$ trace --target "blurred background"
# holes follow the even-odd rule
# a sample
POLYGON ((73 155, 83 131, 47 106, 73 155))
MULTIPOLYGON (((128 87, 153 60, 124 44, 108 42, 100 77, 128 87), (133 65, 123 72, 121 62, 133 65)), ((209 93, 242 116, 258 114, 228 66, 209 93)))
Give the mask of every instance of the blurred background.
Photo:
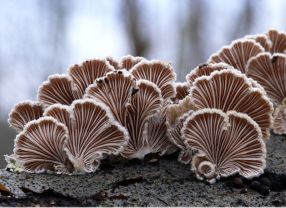
POLYGON ((111 56, 118 58, 127 54, 143 56, 149 59, 160 59, 172 63, 177 75, 178 81, 183 81, 187 73, 197 65, 207 60, 209 56, 234 39, 242 37, 248 34, 264 33, 270 28, 275 28, 286 31, 286 0, 238 0, 234 1, 218 0, 104 0, 83 0, 79 1, 73 0, 28 0, 24 1, 16 0, 0 0, 0 151, 0 168, 5 166, 3 154, 11 153, 16 132, 8 127, 7 121, 9 112, 16 102, 27 99, 36 100, 38 86, 51 74, 58 73, 65 73, 67 68, 72 64, 79 63, 91 58, 111 56))

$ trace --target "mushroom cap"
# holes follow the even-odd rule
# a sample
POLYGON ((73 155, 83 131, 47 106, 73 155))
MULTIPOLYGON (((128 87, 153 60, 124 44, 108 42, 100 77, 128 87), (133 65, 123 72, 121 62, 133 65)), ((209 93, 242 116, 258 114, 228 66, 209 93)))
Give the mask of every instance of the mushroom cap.
POLYGON ((229 111, 226 113, 218 109, 202 109, 191 114, 186 120, 182 129, 183 138, 187 147, 199 151, 199 155, 195 156, 192 164, 192 168, 199 178, 204 178, 211 182, 214 182, 216 178, 225 177, 238 173, 244 177, 249 178, 262 174, 266 164, 266 151, 265 144, 262 138, 261 130, 255 121, 245 114, 234 111, 229 111))
POLYGON ((273 29, 270 29, 268 32, 268 36, 271 43, 271 50, 270 48, 271 53, 284 53, 286 50, 286 34, 285 32, 281 32, 277 30, 273 29))
POLYGON ((43 113, 43 106, 38 102, 27 100, 28 101, 23 101, 16 104, 10 112, 8 122, 12 128, 14 128, 17 132, 21 132, 24 128, 25 125, 29 122, 33 120, 35 120, 41 117, 43 113))
POLYGON ((277 108, 275 110, 274 115, 273 130, 275 134, 286 134, 286 98, 284 98, 281 104, 277 106, 277 108))
POLYGON ((50 171, 58 173, 65 173, 69 171, 67 167, 68 161, 64 150, 68 137, 68 131, 65 125, 50 117, 43 117, 36 120, 30 121, 25 127, 23 131, 17 135, 15 142, 14 154, 17 160, 21 165, 25 171, 38 173, 41 172, 48 172, 50 171))
POLYGON ((43 104, 46 107, 58 103, 62 104, 69 105, 76 99, 75 96, 75 87, 70 77, 66 75, 62 75, 56 74, 48 77, 48 80, 42 83, 38 90, 38 98, 39 102, 43 104))
POLYGON ((87 87, 91 84, 98 78, 103 76, 107 73, 114 70, 113 65, 112 67, 106 59, 94 59, 92 60, 88 60, 79 65, 75 65, 70 68, 69 67, 68 73, 72 80, 74 84, 76 92, 76 97, 80 99, 81 98, 82 98, 84 94, 87 87))
POLYGON ((135 56, 128 55, 123 57, 120 60, 119 65, 119 69, 125 69, 129 71, 130 70, 136 65, 141 62, 145 60, 143 57, 135 56))
MULTIPOLYGON (((215 108, 220 109, 225 112, 232 110, 239 112, 245 113, 250 116, 253 120, 257 122, 261 129, 264 139, 268 140, 270 136, 269 130, 272 124, 272 118, 273 106, 266 94, 261 87, 254 87, 253 81, 248 78, 243 74, 236 70, 230 69, 226 69, 224 70, 212 72, 210 76, 203 76, 196 79, 193 86, 190 90, 190 94, 191 100, 193 104, 196 109, 211 108, 215 108)), ((257 82, 255 85, 259 85, 257 82)))
POLYGON ((115 117, 121 124, 125 123, 126 110, 126 106, 129 104, 131 96, 139 90, 136 87, 136 81, 134 77, 130 73, 125 70, 119 70, 109 73, 107 73, 106 76, 96 80, 96 82, 88 87, 86 91, 85 97, 90 98, 105 104, 110 108, 112 113, 115 117))
POLYGON ((263 87, 274 104, 278 106, 286 96, 286 54, 275 54, 271 55, 268 51, 264 53, 261 53, 254 57, 249 60, 246 73, 247 75, 257 81, 263 87))
POLYGON ((163 99, 169 99, 176 96, 175 95, 174 82, 176 79, 176 75, 171 65, 172 64, 162 62, 160 61, 155 60, 151 61, 142 61, 131 69, 130 72, 136 79, 143 79, 148 80, 152 82, 158 86, 161 91, 161 92, 163 99))
POLYGON ((128 134, 125 128, 120 125, 114 118, 108 107, 103 104, 90 99, 75 100, 70 107, 58 104, 51 106, 45 110, 44 115, 53 117, 59 122, 65 125, 68 129, 69 135, 65 149, 69 159, 73 165, 75 173, 89 172, 93 172, 97 169, 104 154, 110 155, 112 154, 116 155, 119 154, 127 143, 129 138, 128 134))
POLYGON ((197 67, 189 73, 186 75, 186 79, 190 86, 192 86, 196 78, 203 76, 209 76, 212 72, 217 71, 219 71, 225 69, 234 69, 233 66, 231 66, 225 63, 221 62, 219 63, 212 63, 202 64, 197 67))
POLYGON ((216 63, 223 62, 228 64, 239 70, 244 73, 245 73, 245 71, 246 65, 249 59, 264 51, 263 47, 258 43, 253 40, 249 39, 240 39, 232 42, 230 46, 223 47, 220 51, 214 54, 210 57, 209 62, 216 63))
POLYGON ((95 59, 86 61, 79 65, 75 65, 69 68, 67 75, 59 75, 57 74, 49 76, 48 80, 44 82, 40 87, 38 91, 38 100, 43 103, 45 107, 49 107, 51 105, 55 104, 59 104, 70 105, 74 100, 83 98, 86 88, 91 84, 98 78, 103 76, 107 73, 114 70, 114 67, 105 59, 95 59))

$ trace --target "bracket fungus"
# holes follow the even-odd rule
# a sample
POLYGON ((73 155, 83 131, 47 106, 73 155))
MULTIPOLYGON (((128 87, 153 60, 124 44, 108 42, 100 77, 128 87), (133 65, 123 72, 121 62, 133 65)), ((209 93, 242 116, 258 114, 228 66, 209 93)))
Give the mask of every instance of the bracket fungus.
POLYGON ((119 124, 114 119, 108 108, 103 104, 87 99, 74 101, 71 106, 59 104, 53 105, 46 109, 42 118, 29 122, 25 127, 24 131, 20 133, 17 137, 15 144, 14 154, 19 163, 23 165, 24 170, 31 172, 42 172, 47 171, 59 173, 75 173, 94 172, 98 167, 104 155, 118 154, 122 151, 128 140, 128 135, 124 127, 119 124))
POLYGON ((24 101, 15 105, 14 107, 9 114, 9 117, 8 122, 12 128, 16 130, 17 132, 21 132, 24 128, 25 125, 29 122, 33 120, 35 120, 41 117, 43 113, 43 109, 42 105, 38 102, 32 101, 24 101))
POLYGON ((185 82, 181 83, 178 82, 174 83, 175 91, 176 93, 174 98, 172 98, 173 103, 178 103, 179 101, 184 99, 189 93, 189 87, 190 89, 189 83, 185 82))
POLYGON ((279 104, 275 110, 274 115, 273 130, 275 134, 286 134, 286 98, 284 98, 284 99, 280 105, 279 104))
POLYGON ((286 96, 286 54, 279 54, 279 53, 271 55, 269 52, 265 52, 258 55, 250 59, 249 64, 248 62, 247 68, 246 75, 252 78, 258 82, 266 90, 267 94, 272 101, 275 105, 279 105, 286 96))
POLYGON ((61 104, 70 105, 74 100, 82 98, 88 85, 92 84, 96 79, 103 76, 108 72, 115 70, 109 63, 106 59, 95 59, 93 60, 86 61, 79 65, 75 65, 70 68, 67 75, 57 75, 59 74, 49 76, 48 80, 43 83, 39 88, 38 93, 38 98, 39 102, 43 103, 45 107, 47 107, 53 104, 57 104, 57 103, 61 104))
POLYGON ((223 47, 220 51, 214 54, 209 58, 209 62, 214 63, 219 63, 221 62, 226 63, 230 65, 244 73, 245 73, 245 69, 248 61, 251 57, 253 57, 262 52, 264 52, 264 48, 258 43, 253 40, 249 39, 238 39, 240 40, 233 41, 230 46, 223 47))
POLYGON ((245 113, 251 117, 258 124, 262 131, 263 137, 267 141, 270 136, 269 130, 272 124, 272 118, 273 106, 262 87, 254 87, 260 85, 252 80, 253 79, 248 78, 243 74, 237 70, 229 69, 224 69, 224 70, 212 72, 210 76, 204 76, 197 78, 190 90, 190 96, 195 109, 212 108, 220 109, 225 112, 232 110, 239 112, 245 113))
POLYGON ((107 74, 106 76, 98 80, 87 89, 85 97, 93 99, 97 101, 102 102, 108 106, 115 117, 128 131, 130 139, 127 145, 124 149, 121 155, 127 158, 144 158, 145 155, 149 153, 156 152, 161 147, 161 142, 148 137, 148 122, 150 118, 159 112, 163 104, 161 93, 158 87, 152 82, 145 80, 140 80, 136 81, 134 77, 126 70, 119 70, 107 74))
POLYGON ((218 109, 202 109, 191 114, 184 123, 182 134, 187 147, 198 151, 192 161, 192 170, 195 172, 198 179, 205 179, 211 183, 214 183, 216 179, 229 176, 238 173, 244 177, 249 178, 262 174, 266 164, 266 150, 264 142, 262 138, 262 133, 260 128, 255 121, 245 114, 234 111, 229 111, 226 113, 218 109))

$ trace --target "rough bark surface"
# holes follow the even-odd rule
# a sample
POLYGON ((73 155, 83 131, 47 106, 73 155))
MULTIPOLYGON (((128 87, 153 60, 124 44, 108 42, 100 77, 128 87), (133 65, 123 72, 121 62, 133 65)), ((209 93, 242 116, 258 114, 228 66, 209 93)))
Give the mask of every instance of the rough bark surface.
POLYGON ((271 179, 275 181, 279 180, 278 186, 270 186, 271 191, 266 193, 254 191, 251 184, 254 181, 264 180, 261 177, 246 181, 238 188, 234 184, 236 176, 218 181, 215 185, 209 185, 196 179, 190 171, 189 165, 184 165, 177 162, 175 156, 161 158, 158 162, 152 163, 137 161, 130 161, 126 163, 106 164, 102 166, 100 170, 93 174, 76 176, 40 174, 12 173, 6 170, 0 170, 0 188, 1 192, 0 201, 0 206, 286 206, 286 137, 273 135, 267 145, 268 155, 266 173, 262 177, 271 175, 271 179))

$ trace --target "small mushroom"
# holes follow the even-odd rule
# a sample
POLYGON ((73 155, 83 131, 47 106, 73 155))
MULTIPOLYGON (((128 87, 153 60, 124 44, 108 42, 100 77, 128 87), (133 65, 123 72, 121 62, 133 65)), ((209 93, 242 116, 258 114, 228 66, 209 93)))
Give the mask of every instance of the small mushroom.
POLYGON ((226 113, 218 109, 210 109, 206 108, 192 113, 186 120, 182 129, 182 134, 187 148, 197 150, 198 152, 194 157, 192 161, 192 169, 196 174, 198 179, 205 179, 211 183, 222 177, 227 177, 236 173, 238 173, 244 177, 251 178, 262 174, 266 164, 266 151, 265 144, 262 138, 262 133, 260 128, 254 120, 246 114, 233 111, 229 111, 226 113))
POLYGON ((66 75, 62 75, 56 74, 49 76, 49 77, 47 81, 43 82, 38 91, 38 98, 39 102, 43 104, 46 107, 58 103, 62 104, 69 105, 76 99, 74 91, 75 91, 75 88, 71 78, 66 75))
POLYGON ((274 115, 273 130, 275 134, 286 134, 286 98, 284 98, 281 104, 277 106, 277 108, 275 110, 274 115))
POLYGON ((117 68, 122 69, 124 69, 128 71, 130 70, 136 65, 145 60, 143 57, 141 57, 128 55, 123 57, 122 57, 119 62, 119 67, 117 68))
POLYGON ((260 127, 262 131, 263 137, 266 141, 270 138, 270 134, 269 130, 272 124, 272 118, 273 106, 262 87, 257 87, 259 84, 248 78, 243 74, 237 70, 229 69, 224 69, 224 70, 212 72, 210 76, 204 76, 197 78, 190 90, 190 97, 195 109, 214 108, 220 109, 225 112, 232 110, 239 112, 245 113, 251 117, 260 127))
POLYGON ((158 86, 161 91, 163 99, 169 99, 175 96, 174 82, 176 78, 176 75, 173 69, 170 64, 159 61, 142 61, 130 70, 130 73, 137 79, 143 79, 148 80, 152 82, 158 86))
POLYGON ((233 67, 225 63, 221 63, 223 62, 219 63, 212 63, 202 64, 197 67, 188 74, 187 74, 186 78, 187 82, 191 87, 196 78, 203 76, 209 76, 212 72, 217 71, 219 71, 225 69, 234 69, 233 67))
POLYGON ((108 107, 101 103, 89 99, 75 100, 70 107, 59 104, 51 106, 45 110, 44 115, 53 117, 59 122, 65 125, 68 130, 68 138, 65 150, 72 165, 75 173, 94 172, 98 167, 104 155, 119 154, 127 143, 129 139, 126 129, 119 124, 114 118, 108 107))
POLYGON ((68 173, 68 164, 69 162, 64 150, 67 142, 68 136, 68 130, 65 125, 61 123, 50 117, 44 117, 37 120, 31 121, 26 125, 24 129, 16 138, 15 143, 14 154, 16 159, 18 163, 20 163, 24 170, 28 172, 45 172, 68 173))
POLYGON ((67 75, 53 75, 48 78, 48 81, 45 81, 40 87, 38 93, 38 100, 43 103, 45 107, 55 104, 59 104, 70 105, 74 100, 82 98, 88 85, 92 84, 98 78, 103 76, 107 73, 114 70, 114 69, 109 63, 106 59, 96 59, 90 60, 84 62, 80 65, 75 65, 70 68, 67 75))
POLYGON ((74 84, 76 90, 77 98, 82 98, 84 94, 87 87, 91 84, 98 78, 103 76, 107 73, 114 70, 114 68, 110 65, 108 61, 104 59, 92 59, 94 60, 89 60, 84 62, 80 65, 75 65, 70 68, 68 72, 68 73, 72 80, 74 84))
POLYGON ((269 52, 265 52, 258 55, 250 59, 247 66, 246 75, 252 78, 258 82, 263 87, 274 104, 275 105, 279 105, 286 96, 286 54, 275 54, 271 55, 269 52))
POLYGON ((33 120, 35 120, 41 117, 43 113, 43 109, 42 105, 38 102, 32 101, 24 101, 15 105, 14 107, 9 114, 9 117, 8 122, 12 128, 14 128, 18 133, 22 131, 27 123, 33 120))
POLYGON ((244 73, 245 73, 246 64, 251 57, 253 57, 262 52, 264 52, 264 48, 258 43, 253 40, 249 39, 238 39, 240 40, 233 41, 230 46, 223 47, 218 53, 214 54, 210 57, 209 62, 214 63, 219 63, 221 62, 226 63, 230 65, 244 73))

